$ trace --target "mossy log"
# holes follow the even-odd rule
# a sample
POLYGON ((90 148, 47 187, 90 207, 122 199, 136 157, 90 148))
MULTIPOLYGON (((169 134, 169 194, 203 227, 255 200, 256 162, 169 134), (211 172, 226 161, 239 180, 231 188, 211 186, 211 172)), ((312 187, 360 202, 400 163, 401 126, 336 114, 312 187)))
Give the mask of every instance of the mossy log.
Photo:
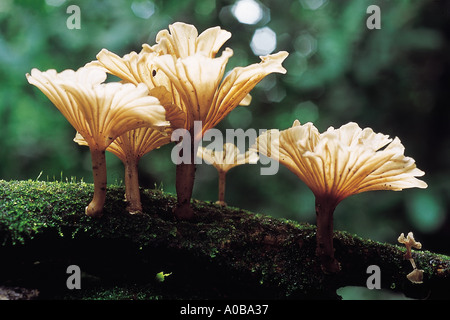
POLYGON ((399 245, 366 240, 345 232, 334 232, 335 256, 341 264, 341 271, 333 275, 323 274, 315 256, 315 226, 253 213, 241 209, 224 207, 211 203, 193 200, 194 220, 176 221, 171 213, 176 206, 176 197, 158 190, 141 190, 144 214, 132 215, 127 213, 123 186, 109 186, 103 218, 97 219, 87 217, 84 210, 93 193, 93 186, 86 183, 43 182, 37 181, 0 181, 0 288, 20 288, 26 292, 35 292, 34 299, 340 299, 335 290, 345 286, 365 286, 368 278, 367 268, 372 264, 380 267, 382 288, 402 293, 412 298, 445 299, 450 297, 450 257, 423 251, 412 251, 417 267, 424 270, 423 284, 413 284, 405 277, 412 269, 410 262, 404 259, 405 248, 399 245), (71 265, 78 265, 81 272, 81 290, 69 290, 66 284, 69 275, 66 268, 71 265), (169 275, 163 279, 154 276, 161 272, 169 275))

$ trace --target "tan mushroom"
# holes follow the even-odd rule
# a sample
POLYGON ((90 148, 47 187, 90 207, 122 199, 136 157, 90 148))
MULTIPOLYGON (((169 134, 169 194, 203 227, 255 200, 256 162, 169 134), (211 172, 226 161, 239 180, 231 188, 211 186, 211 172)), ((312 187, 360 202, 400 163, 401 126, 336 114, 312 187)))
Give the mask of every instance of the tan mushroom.
POLYGON ((237 166, 248 163, 255 164, 260 159, 256 152, 252 151, 248 151, 243 154, 239 150, 233 143, 225 143, 221 151, 210 149, 203 147, 198 148, 197 156, 209 164, 214 166, 217 170, 219 175, 218 201, 216 203, 223 206, 226 206, 225 197, 226 175, 229 170, 237 166))
POLYGON ((261 57, 261 62, 245 67, 234 68, 228 75, 224 77, 226 65, 233 52, 230 48, 226 48, 218 58, 216 55, 225 42, 231 37, 231 33, 218 27, 207 29, 199 35, 196 28, 192 25, 181 23, 175 23, 169 26, 170 31, 164 30, 159 32, 156 39, 157 43, 151 48, 159 54, 153 59, 155 68, 166 75, 174 89, 175 96, 180 98, 180 106, 186 114, 186 128, 190 133, 191 141, 183 141, 191 146, 191 163, 182 163, 177 165, 176 179, 177 207, 174 212, 175 216, 180 219, 188 219, 193 217, 193 212, 190 204, 195 176, 195 163, 194 158, 197 152, 195 147, 206 131, 214 127, 230 113, 235 107, 244 102, 249 103, 248 95, 255 85, 270 73, 285 73, 286 71, 281 64, 289 54, 283 51, 269 56, 261 57), (200 121, 202 127, 199 133, 194 133, 194 125, 195 121, 200 121))
MULTIPOLYGON (((141 158, 146 154, 170 142, 171 138, 170 135, 173 130, 184 126, 184 118, 180 117, 179 110, 170 105, 166 105, 166 120, 170 121, 170 126, 163 132, 154 129, 150 127, 144 127, 128 131, 115 139, 107 148, 106 150, 117 156, 123 162, 125 169, 124 179, 125 181, 125 198, 127 202, 127 211, 131 214, 142 213, 143 210, 141 201, 139 183, 138 165, 141 158)), ((78 144, 87 146, 87 143, 81 135, 77 132, 76 136, 73 140, 78 144)))
POLYGON ((117 137, 130 130, 146 126, 163 131, 169 124, 165 119, 165 110, 160 104, 157 98, 149 96, 147 86, 141 85, 114 83, 102 83, 106 78, 105 72, 101 69, 93 67, 84 67, 76 71, 68 70, 58 73, 54 70, 44 72, 34 69, 27 76, 29 83, 36 86, 50 99, 88 144, 91 152, 94 181, 94 195, 92 201, 86 208, 86 215, 94 217, 101 217, 105 199, 107 182, 105 156, 105 150, 117 137))
POLYGON ((403 232, 398 238, 398 242, 404 244, 406 248, 407 252, 405 253, 404 258, 408 260, 412 259, 412 254, 411 250, 412 248, 417 249, 421 249, 423 245, 419 242, 415 241, 414 236, 412 232, 408 232, 406 239, 403 232))
POLYGON ((302 125, 297 119, 291 128, 283 131, 275 130, 270 130, 260 135, 252 149, 278 161, 287 167, 294 173, 311 189, 315 196, 317 227, 317 254, 320 259, 324 271, 332 273, 340 270, 339 264, 334 257, 333 236, 333 213, 336 207, 342 200, 351 195, 374 190, 400 190, 413 187, 426 188, 427 184, 415 177, 422 176, 424 172, 416 168, 415 161, 411 158, 404 156, 404 148, 398 138, 392 139, 383 134, 375 133, 369 128, 362 129, 355 123, 349 123, 337 129, 330 127, 326 132, 320 133, 310 122, 302 125))
POLYGON ((402 232, 398 239, 398 242, 405 245, 407 251, 404 256, 405 259, 409 260, 414 270, 406 276, 412 283, 419 284, 423 282, 423 275, 424 271, 418 269, 414 260, 412 256, 411 248, 418 249, 422 249, 422 244, 416 241, 412 232, 409 232, 406 238, 402 232))
POLYGON ((420 270, 416 268, 414 268, 413 271, 408 274, 407 277, 408 280, 415 284, 419 284, 423 283, 423 276, 424 270, 420 270))
POLYGON ((163 86, 172 96, 172 103, 178 107, 185 116, 185 129, 189 132, 191 141, 183 141, 191 147, 191 162, 177 164, 176 173, 177 207, 173 213, 180 219, 188 219, 193 217, 193 212, 190 204, 195 176, 195 147, 205 131, 216 126, 223 119, 238 105, 248 105, 251 99, 249 93, 257 83, 270 73, 283 73, 287 71, 280 65, 289 54, 283 51, 275 54, 262 57, 260 63, 244 67, 236 67, 224 78, 225 69, 228 61, 233 54, 232 49, 226 48, 220 57, 215 56, 226 41, 231 37, 231 33, 218 27, 210 28, 204 31, 199 35, 197 29, 192 25, 178 22, 169 26, 169 30, 162 30, 157 35, 155 45, 151 46, 144 44, 141 53, 130 53, 122 58, 103 49, 97 57, 98 61, 92 64, 102 66, 109 72, 118 76, 125 81, 136 83, 145 83, 150 89, 163 86), (201 131, 195 137, 194 126, 194 121, 202 121, 201 131))

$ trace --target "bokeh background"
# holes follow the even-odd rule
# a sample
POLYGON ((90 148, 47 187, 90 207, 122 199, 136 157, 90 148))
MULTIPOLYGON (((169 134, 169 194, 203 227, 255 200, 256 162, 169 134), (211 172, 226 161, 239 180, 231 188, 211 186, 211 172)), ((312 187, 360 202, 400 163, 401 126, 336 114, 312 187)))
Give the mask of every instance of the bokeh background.
MULTIPOLYGON (((253 100, 249 107, 238 107, 219 125, 219 129, 286 129, 297 118, 303 123, 312 121, 321 131, 353 121, 364 127, 400 138, 406 149, 405 154, 414 158, 419 168, 427 172, 423 178, 429 185, 428 189, 413 189, 397 192, 377 191, 353 196, 341 202, 335 213, 335 228, 383 242, 396 243, 399 233, 412 231, 425 249, 450 255, 450 224, 449 217, 450 197, 449 64, 450 2, 431 0, 229 0, 155 0, 82 1, 48 0, 0 0, 0 179, 31 179, 93 182, 89 150, 72 142, 75 131, 44 95, 26 81, 25 74, 32 69, 77 69, 93 59, 103 47, 120 55, 140 50, 143 43, 154 44, 156 33, 177 20, 193 24, 200 30, 219 25, 234 35, 225 45, 235 50, 227 69, 259 62, 258 56, 285 50, 291 53, 284 64, 289 73, 270 75, 252 91, 253 100), (381 8, 381 30, 370 30, 366 27, 367 7, 374 4, 381 8), (81 9, 81 29, 67 29, 66 22, 70 15, 66 11, 72 3, 81 9)), ((226 201, 230 205, 278 217, 315 223, 313 195, 296 176, 282 166, 274 176, 261 176, 259 165, 244 165, 231 170, 227 177, 226 201)), ((145 155, 140 164, 141 186, 148 188, 160 188, 175 194, 175 165, 170 161, 171 144, 145 155)), ((203 164, 198 167, 194 195, 197 199, 215 201, 217 197, 217 173, 213 167, 203 164)), ((109 183, 123 183, 123 168, 121 162, 112 155, 107 154, 109 183)))

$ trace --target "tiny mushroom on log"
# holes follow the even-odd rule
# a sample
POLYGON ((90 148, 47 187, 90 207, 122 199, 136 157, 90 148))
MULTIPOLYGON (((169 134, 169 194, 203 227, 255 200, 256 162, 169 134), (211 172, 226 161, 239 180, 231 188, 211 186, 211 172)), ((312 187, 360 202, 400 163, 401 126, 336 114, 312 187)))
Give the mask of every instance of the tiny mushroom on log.
POLYGON ((297 119, 291 128, 283 131, 275 130, 270 130, 260 135, 252 149, 280 162, 298 176, 312 191, 315 196, 316 217, 317 227, 316 239, 317 243, 316 252, 325 273, 337 273, 340 269, 340 263, 334 258, 333 235, 333 213, 336 207, 342 200, 351 195, 374 190, 400 190, 413 187, 426 188, 427 184, 415 177, 425 174, 416 167, 414 159, 404 156, 404 148, 398 138, 392 139, 382 133, 374 133, 371 128, 362 129, 355 123, 351 122, 342 126, 338 130, 331 127, 324 133, 320 133, 312 123, 301 124, 297 119))
POLYGON ((237 146, 232 143, 225 143, 221 151, 206 148, 200 146, 198 149, 197 156, 209 164, 214 166, 217 170, 219 175, 219 184, 218 201, 215 203, 226 207, 225 196, 226 174, 231 169, 237 166, 248 163, 253 164, 257 163, 259 157, 257 153, 253 151, 248 151, 243 154, 239 150, 237 146))
POLYGON ((419 284, 423 283, 423 275, 424 271, 416 268, 406 276, 408 280, 412 282, 412 283, 419 284))
POLYGON ((409 232, 406 238, 402 232, 398 239, 398 242, 405 245, 407 251, 404 256, 405 259, 410 261, 413 268, 413 271, 406 276, 411 282, 419 284, 423 282, 423 275, 424 271, 418 269, 412 256, 411 248, 418 249, 422 249, 422 244, 416 241, 412 232, 409 232))
MULTIPOLYGON (((127 204, 127 211, 131 214, 142 213, 142 206, 139 187, 138 166, 140 160, 143 156, 151 151, 171 142, 171 134, 174 129, 184 126, 184 119, 180 114, 179 109, 169 103, 165 103, 160 98, 160 101, 166 111, 166 120, 170 121, 170 126, 163 132, 150 127, 143 127, 131 130, 118 137, 105 149, 117 156, 123 162, 125 169, 125 197, 127 204)), ((82 136, 77 132, 74 141, 81 145, 88 145, 82 136)), ((161 94, 156 95, 161 97, 161 94)), ((152 89, 150 93, 152 96, 152 89)))
POLYGON ((94 195, 92 200, 86 208, 86 215, 93 217, 101 217, 105 200, 107 183, 105 149, 118 137, 130 130, 142 127, 151 127, 157 130, 164 131, 169 125, 165 118, 166 111, 157 98, 149 96, 147 87, 143 85, 125 84, 116 82, 108 83, 102 83, 106 78, 106 74, 103 69, 95 67, 82 67, 76 71, 68 70, 58 73, 54 70, 49 70, 44 72, 34 69, 27 76, 28 82, 39 88, 59 110, 88 144, 91 153, 94 183, 94 195))
POLYGON ((407 251, 404 255, 405 259, 409 260, 412 259, 412 253, 411 248, 417 249, 421 249, 422 248, 422 244, 414 239, 414 236, 412 232, 409 232, 406 238, 402 232, 398 239, 398 242, 405 245, 407 251))

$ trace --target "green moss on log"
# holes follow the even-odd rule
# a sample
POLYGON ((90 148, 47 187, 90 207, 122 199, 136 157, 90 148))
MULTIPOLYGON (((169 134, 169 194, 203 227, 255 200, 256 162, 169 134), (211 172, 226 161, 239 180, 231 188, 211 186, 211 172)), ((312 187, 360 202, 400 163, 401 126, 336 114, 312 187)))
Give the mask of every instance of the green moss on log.
POLYGON ((40 298, 111 299, 177 299, 258 298, 275 299, 298 298, 337 298, 336 289, 348 285, 365 286, 367 266, 374 264, 381 267, 383 287, 391 290, 404 292, 419 297, 430 295, 430 284, 442 296, 441 287, 448 282, 450 261, 448 257, 425 252, 414 252, 417 265, 426 271, 425 285, 411 286, 405 275, 411 271, 409 263, 403 259, 404 249, 400 246, 365 240, 345 232, 335 232, 336 257, 341 262, 342 270, 338 275, 324 275, 315 258, 315 226, 253 213, 238 208, 222 207, 211 203, 193 200, 195 219, 191 221, 178 221, 173 218, 172 211, 176 204, 176 197, 158 190, 142 190, 143 214, 131 215, 127 213, 123 186, 109 186, 103 218, 93 219, 86 216, 83 212, 93 193, 93 186, 89 184, 33 181, 0 181, 0 253, 4 260, 0 269, 0 284, 37 288, 40 292, 40 298), (70 291, 66 286, 66 267, 71 264, 79 265, 83 273, 83 289, 70 291), (156 273, 173 273, 162 283, 155 280, 156 273))

